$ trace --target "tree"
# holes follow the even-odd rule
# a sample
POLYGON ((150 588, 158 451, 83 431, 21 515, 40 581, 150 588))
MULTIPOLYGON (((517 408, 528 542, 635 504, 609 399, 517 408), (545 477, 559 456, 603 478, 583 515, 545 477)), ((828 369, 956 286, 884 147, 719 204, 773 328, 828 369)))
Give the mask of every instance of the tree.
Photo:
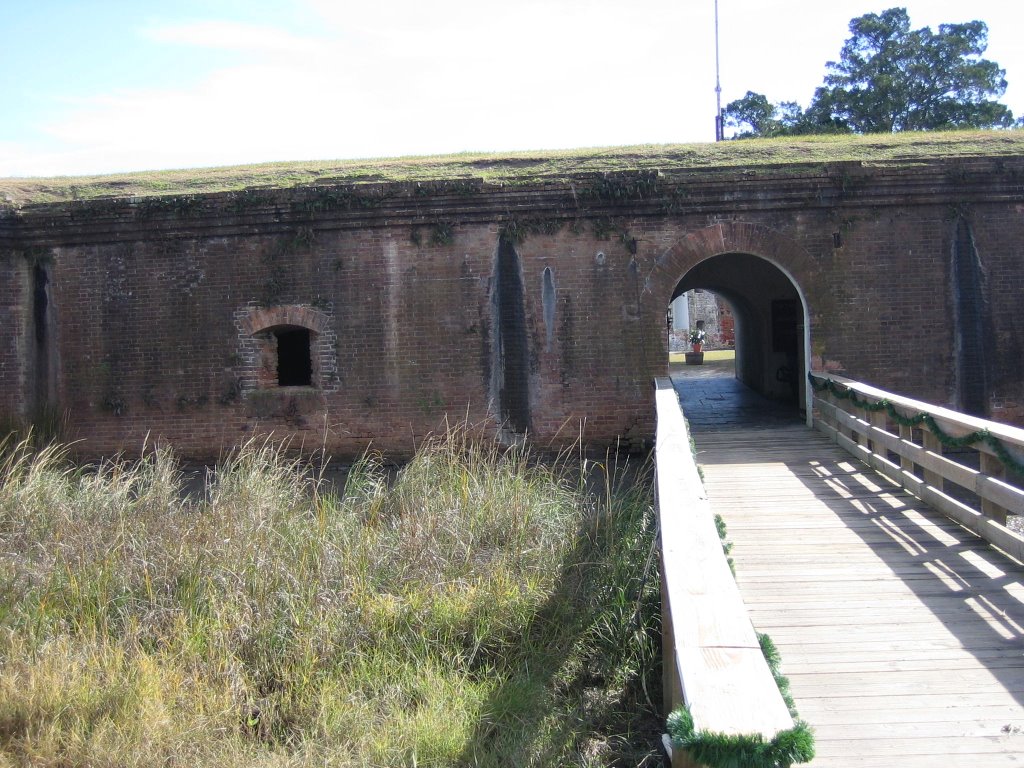
POLYGON ((774 105, 769 102, 766 96, 748 90, 744 97, 728 104, 723 113, 726 125, 741 130, 734 138, 743 138, 755 136, 765 137, 785 135, 797 132, 803 113, 796 102, 784 102, 774 105))
POLYGON ((940 25, 937 34, 927 27, 912 31, 906 9, 893 7, 879 14, 868 14, 850 20, 851 37, 845 41, 838 61, 829 61, 823 86, 818 88, 809 108, 803 112, 792 102, 784 102, 773 108, 762 95, 749 92, 745 98, 729 104, 725 113, 729 125, 746 122, 753 129, 736 137, 847 131, 861 133, 954 128, 991 128, 1013 126, 1013 113, 997 100, 1006 90, 1005 71, 994 62, 981 58, 987 46, 987 26, 981 21, 940 25), (772 110, 761 126, 771 132, 764 132, 745 119, 743 109, 756 106, 764 113, 766 107, 772 110))

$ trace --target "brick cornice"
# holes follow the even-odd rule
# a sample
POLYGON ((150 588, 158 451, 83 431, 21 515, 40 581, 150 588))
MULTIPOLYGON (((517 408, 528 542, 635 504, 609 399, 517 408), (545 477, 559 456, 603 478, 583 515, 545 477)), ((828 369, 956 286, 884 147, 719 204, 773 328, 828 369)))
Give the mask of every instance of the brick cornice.
POLYGON ((308 228, 319 230, 495 223, 540 219, 561 221, 605 217, 667 217, 697 213, 726 216, 753 211, 783 211, 873 206, 964 205, 1024 202, 1024 157, 972 157, 873 165, 854 162, 693 170, 662 175, 648 170, 584 176, 571 180, 520 186, 488 184, 479 180, 426 184, 392 183, 248 190, 197 195, 111 199, 28 205, 0 211, 0 248, 24 248, 188 238, 276 235, 308 228))

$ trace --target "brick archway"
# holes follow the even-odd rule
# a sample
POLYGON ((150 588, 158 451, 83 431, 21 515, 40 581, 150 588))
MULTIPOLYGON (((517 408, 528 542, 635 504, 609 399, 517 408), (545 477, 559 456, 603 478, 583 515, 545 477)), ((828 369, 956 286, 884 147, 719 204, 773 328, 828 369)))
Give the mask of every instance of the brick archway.
POLYGON ((331 315, 307 305, 280 305, 269 307, 257 307, 249 305, 236 311, 235 323, 238 330, 238 354, 240 361, 240 384, 243 395, 257 389, 266 390, 282 386, 279 365, 279 331, 286 329, 302 329, 310 333, 305 340, 309 350, 302 353, 308 357, 308 385, 319 391, 335 392, 340 384, 336 348, 337 337, 332 327, 331 315))
POLYGON ((329 328, 329 317, 324 313, 309 306, 297 305, 280 305, 271 307, 262 307, 249 309, 240 319, 239 323, 242 331, 251 335, 276 326, 293 326, 307 329, 318 334, 324 333, 329 328))
POLYGON ((790 280, 804 299, 813 325, 814 308, 821 293, 818 280, 819 270, 810 254, 797 242, 777 231, 763 226, 743 222, 725 221, 689 233, 659 256, 646 282, 645 291, 653 300, 658 312, 671 300, 673 291, 685 274, 698 264, 712 257, 735 253, 747 254, 767 260, 782 271, 790 280))
POLYGON ((774 398, 781 396, 778 381, 787 382, 793 397, 809 413, 808 395, 803 376, 812 367, 811 338, 815 317, 814 308, 821 298, 820 269, 802 246, 779 232, 763 226, 731 221, 718 223, 689 233, 659 256, 646 282, 645 291, 651 300, 652 321, 665 328, 663 316, 678 287, 706 288, 724 297, 744 316, 745 342, 742 351, 737 344, 737 377, 755 390, 774 398), (793 303, 797 297, 801 306, 795 319, 779 321, 796 308, 793 303))

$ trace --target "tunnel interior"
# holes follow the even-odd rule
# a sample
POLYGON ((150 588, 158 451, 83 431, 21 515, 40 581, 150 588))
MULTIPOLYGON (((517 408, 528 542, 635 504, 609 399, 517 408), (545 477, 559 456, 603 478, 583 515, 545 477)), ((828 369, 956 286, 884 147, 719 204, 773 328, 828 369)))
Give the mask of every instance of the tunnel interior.
POLYGON ((751 254, 731 253, 709 258, 694 266, 683 276, 673 292, 672 300, 690 290, 700 289, 716 294, 727 301, 733 313, 735 340, 735 375, 744 384, 760 394, 773 400, 787 402, 802 410, 805 399, 806 357, 804 338, 805 312, 800 293, 789 277, 771 262, 751 254))

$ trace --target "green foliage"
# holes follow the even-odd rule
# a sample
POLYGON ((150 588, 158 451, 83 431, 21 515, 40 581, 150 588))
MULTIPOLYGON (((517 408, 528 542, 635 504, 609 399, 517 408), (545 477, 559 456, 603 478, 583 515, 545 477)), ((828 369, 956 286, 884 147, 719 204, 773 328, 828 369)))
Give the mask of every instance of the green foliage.
MULTIPOLYGON (((453 244, 455 237, 454 232, 455 224, 447 221, 436 221, 429 225, 429 233, 428 244, 432 246, 441 246, 453 244)), ((423 235, 421 226, 413 226, 410 230, 410 242, 417 246, 423 245, 423 235)))
POLYGON ((783 102, 772 105, 764 94, 748 91, 744 97, 729 103, 725 108, 723 114, 726 125, 738 130, 734 138, 769 137, 792 135, 804 132, 800 130, 803 114, 797 102, 783 102))
POLYGON ((593 237, 598 240, 605 240, 609 239, 610 235, 618 231, 622 231, 620 225, 605 216, 591 220, 591 225, 593 237))
POLYGON ((583 199, 594 199, 604 201, 631 201, 655 198, 660 195, 659 175, 658 171, 654 171, 623 177, 605 175, 589 184, 581 187, 578 192, 579 197, 583 199))
POLYGON ((448 245, 454 242, 454 226, 451 222, 443 221, 438 221, 431 226, 430 241, 430 245, 448 245))
POLYGON ((343 488, 327 484, 321 472, 268 444, 250 444, 223 461, 196 498, 182 494, 183 479, 170 452, 158 450, 143 460, 78 469, 58 449, 9 446, 0 465, 0 754, 0 764, 313 766, 640 764, 654 748, 636 748, 634 732, 653 709, 645 692, 658 683, 658 605, 650 487, 645 474, 622 483, 614 467, 588 462, 543 463, 520 450, 470 440, 465 431, 456 430, 423 444, 413 461, 397 472, 371 454, 349 470, 343 488))
POLYGON ((735 565, 734 561, 731 557, 731 552, 733 547, 733 543, 727 539, 727 526, 724 519, 721 515, 716 513, 714 519, 718 536, 721 542, 724 555, 726 556, 726 560, 731 572, 735 575, 735 565))
POLYGON ((763 654, 775 681, 792 717, 797 718, 798 712, 791 694, 789 680, 781 672, 781 656, 770 636, 765 633, 757 633, 758 640, 763 654))
POLYGON ((170 213, 179 218, 187 217, 198 210, 202 202, 200 198, 194 195, 182 195, 178 196, 154 197, 143 199, 136 204, 137 215, 141 218, 148 218, 170 213))
POLYGON ((911 31, 909 16, 904 8, 891 8, 879 14, 867 14, 850 21, 851 37, 845 42, 838 62, 829 62, 824 88, 820 89, 811 110, 855 132, 867 133, 957 128, 1008 127, 1013 121, 1011 110, 988 97, 1002 95, 1006 90, 1005 72, 994 62, 981 58, 987 46, 987 26, 981 21, 941 25, 937 34, 927 27, 911 31))
POLYGON ((560 231, 564 223, 563 219, 553 217, 549 218, 541 217, 530 217, 526 218, 512 218, 501 227, 500 238, 504 241, 514 244, 525 242, 528 237, 534 235, 553 235, 560 231))
POLYGON ((985 429, 978 430, 956 437, 946 433, 930 414, 922 412, 911 416, 906 416, 899 412, 894 404, 887 399, 875 400, 862 399, 852 389, 838 385, 835 381, 808 373, 808 380, 815 392, 828 392, 839 399, 849 400, 854 407, 873 412, 885 411, 892 420, 899 425, 913 427, 925 427, 936 437, 943 446, 953 449, 969 447, 982 443, 990 447, 1004 466, 1015 474, 1024 476, 1024 463, 1019 460, 1009 451, 1001 440, 985 429))
POLYGON ((687 709, 681 707, 669 715, 667 728, 675 746, 686 750, 692 760, 709 768, 782 768, 797 763, 809 762, 815 755, 813 734, 807 723, 799 722, 791 729, 777 733, 771 740, 766 741, 760 734, 749 735, 732 735, 696 730, 692 717, 687 709))
POLYGON ((386 195, 365 193, 354 187, 311 187, 304 200, 292 202, 292 209, 310 214, 340 210, 346 211, 357 210, 368 210, 378 208, 386 200, 386 195))
POLYGON ((872 133, 967 128, 1005 128, 1014 124, 1012 112, 996 100, 1006 91, 1005 71, 992 61, 982 58, 987 46, 987 26, 981 21, 940 25, 937 34, 927 27, 912 31, 906 8, 891 8, 878 14, 870 13, 850 20, 850 37, 845 42, 838 61, 829 61, 823 86, 818 88, 809 108, 803 112, 795 102, 769 103, 765 96, 748 91, 744 98, 730 103, 723 112, 727 124, 740 130, 736 138, 841 132, 872 133))
MULTIPOLYGON (((689 710, 682 706, 670 714, 667 721, 667 729, 675 745, 686 750, 694 761, 712 768, 776 768, 812 760, 815 754, 813 731, 804 721, 796 720, 793 728, 778 733, 768 742, 760 734, 748 735, 728 735, 707 731, 697 731, 689 710)), ((767 663, 792 716, 797 719, 798 714, 789 689, 789 680, 779 672, 781 660, 777 649, 768 634, 758 633, 758 639, 767 663)), ((724 523, 718 529, 724 539, 724 523)))
POLYGON ((252 189, 247 188, 236 191, 231 196, 230 208, 237 213, 244 213, 273 204, 273 199, 272 194, 264 190, 252 189))

